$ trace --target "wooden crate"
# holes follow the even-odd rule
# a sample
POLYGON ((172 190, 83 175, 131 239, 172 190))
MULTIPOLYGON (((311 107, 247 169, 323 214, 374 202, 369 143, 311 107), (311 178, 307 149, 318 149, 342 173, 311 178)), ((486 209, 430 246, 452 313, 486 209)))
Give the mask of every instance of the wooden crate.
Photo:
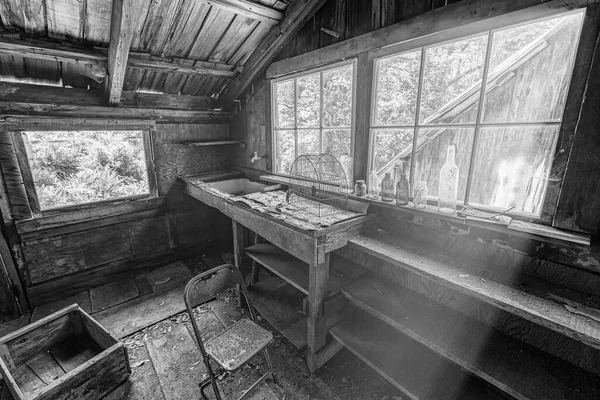
POLYGON ((15 400, 83 399, 98 400, 115 388, 129 376, 130 368, 126 350, 123 344, 115 339, 100 325, 76 304, 75 304, 5 336, 0 339, 0 371, 15 400))

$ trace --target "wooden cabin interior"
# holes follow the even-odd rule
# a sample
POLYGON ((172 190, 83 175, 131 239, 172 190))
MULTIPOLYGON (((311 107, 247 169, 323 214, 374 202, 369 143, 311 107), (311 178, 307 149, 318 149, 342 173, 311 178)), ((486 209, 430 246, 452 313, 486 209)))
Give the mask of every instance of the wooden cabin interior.
POLYGON ((465 400, 470 399, 571 400, 600 398, 600 0, 0 0, 0 399, 176 400, 180 399, 465 400), (226 336, 234 335, 246 320, 249 340, 264 340, 238 367, 226 369, 213 352, 238 349, 226 336), (196 289, 194 277, 209 271, 198 283, 241 272, 243 281, 201 304, 183 296, 196 289))

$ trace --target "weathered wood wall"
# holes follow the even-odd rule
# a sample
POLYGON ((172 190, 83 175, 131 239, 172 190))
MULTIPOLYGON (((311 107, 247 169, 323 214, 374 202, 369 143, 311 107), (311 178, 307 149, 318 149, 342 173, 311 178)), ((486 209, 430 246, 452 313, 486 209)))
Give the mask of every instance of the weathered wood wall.
POLYGON ((157 125, 154 140, 155 163, 159 198, 131 201, 109 206, 96 206, 74 213, 62 213, 25 221, 17 220, 28 216, 27 204, 18 189, 22 186, 11 149, 8 132, 2 133, 3 142, 0 148, 4 176, 7 184, 13 183, 9 199, 18 201, 11 208, 18 229, 12 229, 10 243, 18 261, 18 270, 30 302, 33 305, 80 292, 86 289, 129 274, 135 269, 155 266, 179 258, 203 253, 211 246, 216 249, 227 244, 230 237, 230 224, 216 211, 188 198, 177 181, 178 175, 190 175, 228 169, 229 158, 226 146, 191 147, 181 144, 182 141, 228 138, 228 126, 223 124, 200 125, 176 124, 157 125))

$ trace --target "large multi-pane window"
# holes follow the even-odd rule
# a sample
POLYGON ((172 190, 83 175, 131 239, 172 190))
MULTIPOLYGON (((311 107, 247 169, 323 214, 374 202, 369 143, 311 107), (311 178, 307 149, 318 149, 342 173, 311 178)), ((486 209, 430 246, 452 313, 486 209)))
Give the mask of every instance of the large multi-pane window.
POLYGON ((306 154, 331 153, 339 159, 352 157, 352 141, 354 82, 354 62, 346 63, 325 69, 275 81, 272 88, 273 98, 274 154, 274 172, 287 174, 296 156, 306 154))
POLYGON ((427 181, 432 201, 437 197, 440 169, 446 161, 448 145, 456 146, 456 163, 459 169, 458 200, 464 204, 488 209, 503 210, 514 206, 513 212, 536 216, 540 215, 560 128, 584 14, 580 11, 556 17, 487 32, 453 41, 380 58, 375 61, 373 112, 371 118, 370 171, 374 171, 380 179, 397 164, 403 163, 412 183, 419 181, 427 181))

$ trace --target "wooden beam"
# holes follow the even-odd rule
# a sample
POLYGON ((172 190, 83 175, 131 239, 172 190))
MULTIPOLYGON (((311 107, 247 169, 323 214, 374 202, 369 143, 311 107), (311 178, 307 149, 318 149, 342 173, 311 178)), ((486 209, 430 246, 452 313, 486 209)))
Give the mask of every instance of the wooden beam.
POLYGON ((149 108, 117 107, 70 105, 62 105, 42 103, 0 102, 0 116, 4 117, 19 116, 38 116, 72 118, 94 118, 127 119, 154 120, 158 123, 228 123, 230 119, 230 113, 222 111, 214 110, 195 111, 191 110, 176 110, 149 108))
MULTIPOLYGON (((0 82, 0 102, 68 105, 91 106, 105 106, 101 91, 50 86, 24 84, 4 82, 0 82)), ((210 97, 200 96, 187 96, 123 91, 120 103, 121 107, 191 110, 195 111, 214 110, 218 107, 216 100, 210 97)))
POLYGON ((110 34, 110 39, 107 66, 107 79, 105 83, 105 95, 108 104, 114 106, 120 103, 124 80, 132 37, 134 16, 133 15, 133 0, 113 0, 110 34))
POLYGON ((278 24, 282 20, 283 16, 281 12, 270 7, 265 6, 259 3, 252 2, 245 0, 202 0, 211 5, 225 9, 246 17, 268 23, 274 25, 278 24))
MULTIPOLYGON (((83 75, 88 76, 100 82, 106 75, 106 67, 108 48, 98 48, 92 49, 69 46, 63 44, 30 39, 22 40, 4 37, 0 37, 0 54, 11 55, 41 60, 71 63, 81 67, 83 75)), ((126 65, 130 68, 138 68, 156 72, 173 73, 202 76, 211 76, 223 79, 231 79, 237 75, 235 65, 219 64, 219 69, 211 68, 206 65, 215 65, 196 60, 180 59, 169 59, 152 56, 149 60, 142 58, 145 53, 131 52, 126 65)))
POLYGON ((403 45, 393 51, 399 52, 449 39, 448 32, 455 32, 455 36, 466 36, 537 18, 547 17, 598 3, 598 0, 575 0, 567 2, 560 0, 463 0, 366 34, 362 35, 319 49, 273 63, 267 70, 268 79, 358 56, 362 53, 392 45, 403 45))
POLYGON ((274 26, 267 34, 260 44, 254 51, 245 64, 242 72, 232 81, 228 84, 219 99, 224 107, 224 109, 229 109, 233 103, 249 86, 259 75, 263 74, 268 66, 274 60, 284 47, 299 31, 318 10, 322 7, 326 0, 296 0, 290 4, 286 10, 284 18, 278 26, 274 26))

